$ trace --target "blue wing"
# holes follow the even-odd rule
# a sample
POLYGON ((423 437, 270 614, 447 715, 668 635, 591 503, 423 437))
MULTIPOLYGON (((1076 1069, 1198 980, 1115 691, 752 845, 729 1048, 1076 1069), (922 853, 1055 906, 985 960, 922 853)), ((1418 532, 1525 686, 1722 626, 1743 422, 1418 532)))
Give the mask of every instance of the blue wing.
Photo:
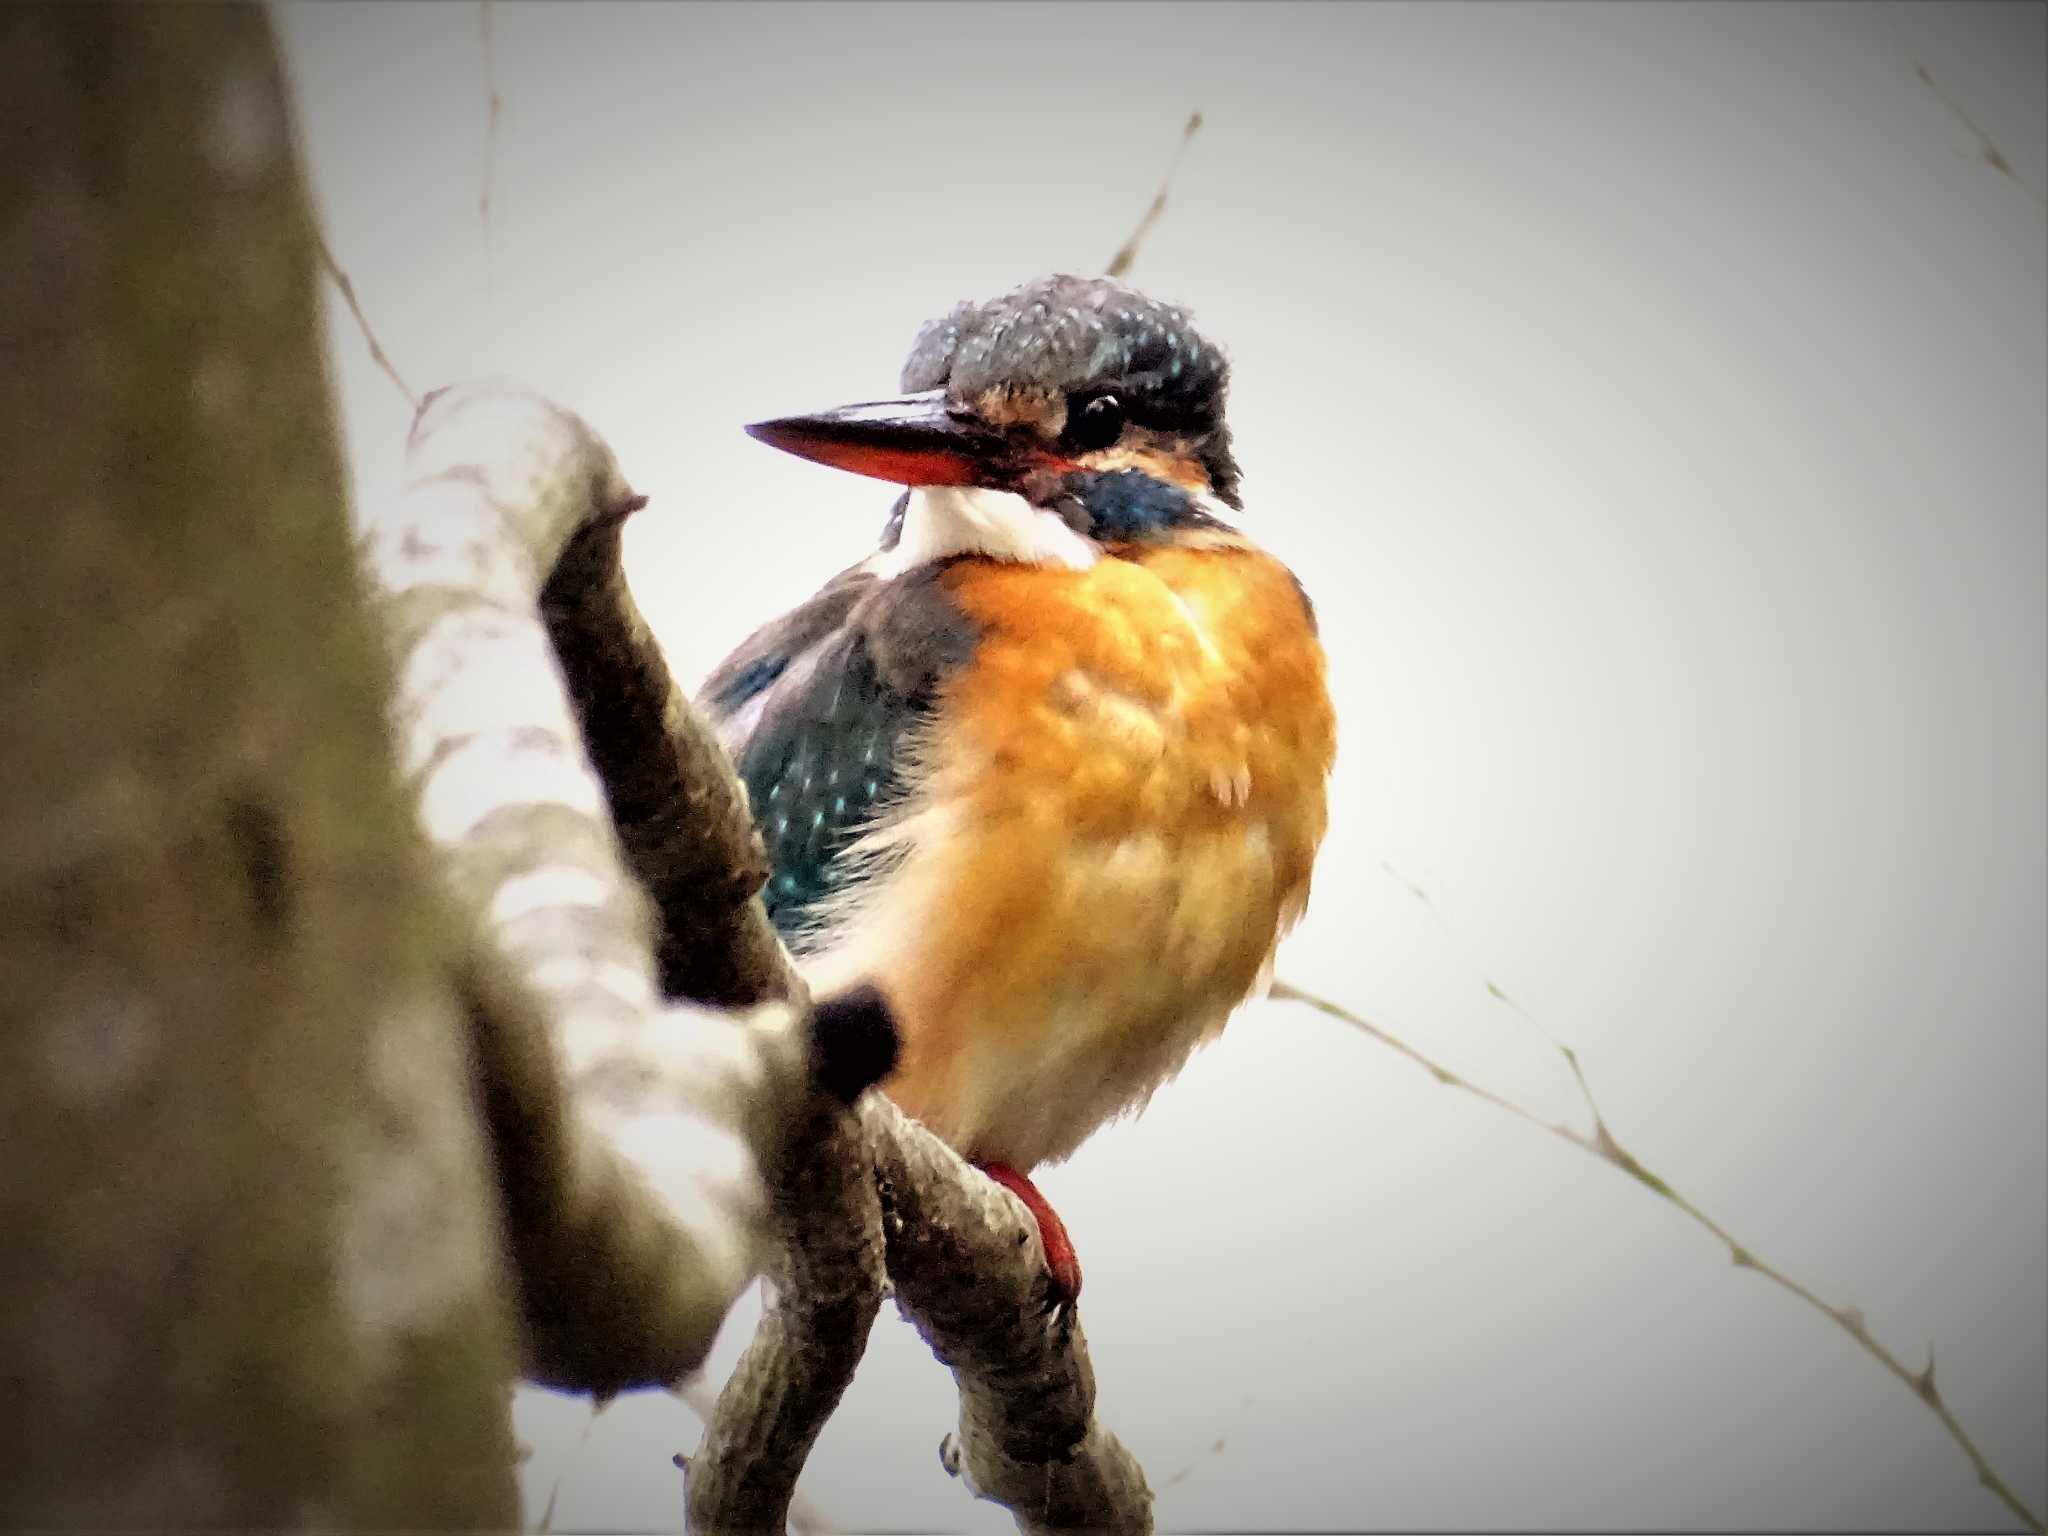
POLYGON ((910 791, 903 750, 908 737, 938 706, 945 681, 972 656, 977 632, 938 579, 944 567, 933 565, 887 580, 859 568, 844 572, 803 605, 752 635, 708 677, 698 696, 748 789, 753 816, 769 852, 772 872, 763 896, 770 918, 792 946, 801 950, 820 902, 843 886, 851 867, 844 853, 865 829, 910 791))

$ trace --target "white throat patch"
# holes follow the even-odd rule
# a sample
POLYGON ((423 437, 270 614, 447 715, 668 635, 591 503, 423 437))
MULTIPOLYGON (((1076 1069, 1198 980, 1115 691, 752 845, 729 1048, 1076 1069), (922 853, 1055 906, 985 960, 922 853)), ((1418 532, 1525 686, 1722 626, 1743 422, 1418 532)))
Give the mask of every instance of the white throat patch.
POLYGON ((1013 493, 969 487, 933 486, 911 488, 896 548, 879 552, 866 565, 878 575, 892 577, 952 555, 976 554, 1019 563, 1086 569, 1099 558, 1100 549, 1054 513, 1036 507, 1013 493))

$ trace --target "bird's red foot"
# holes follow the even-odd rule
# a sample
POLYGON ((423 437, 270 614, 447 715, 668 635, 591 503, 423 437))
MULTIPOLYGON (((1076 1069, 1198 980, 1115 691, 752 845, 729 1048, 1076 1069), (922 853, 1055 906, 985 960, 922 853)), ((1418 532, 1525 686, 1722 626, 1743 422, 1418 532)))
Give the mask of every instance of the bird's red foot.
POLYGON ((999 1163, 976 1163, 990 1179, 1012 1192, 1024 1203, 1036 1222, 1057 1306, 1070 1306, 1078 1297, 1082 1284, 1082 1272, 1071 1241, 1060 1218, 1030 1179, 1007 1165, 999 1163))

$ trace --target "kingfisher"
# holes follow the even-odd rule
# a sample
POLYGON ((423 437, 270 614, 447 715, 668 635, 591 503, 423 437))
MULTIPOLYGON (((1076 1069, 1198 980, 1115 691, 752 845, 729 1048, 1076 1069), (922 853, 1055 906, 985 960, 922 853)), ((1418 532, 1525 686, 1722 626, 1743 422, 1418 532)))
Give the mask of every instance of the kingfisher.
POLYGON ((901 486, 876 551, 742 643, 703 683, 698 699, 739 771, 772 865, 764 902, 817 997, 873 986, 891 1007, 903 1048, 883 1091, 983 1172, 1020 1196, 1037 1223, 1055 1302, 1077 1297, 1082 1273, 1066 1230, 1029 1175, 1067 1157, 1100 1125, 1140 1108, 1268 977, 1277 941, 1304 911, 1325 818, 1336 731, 1313 609, 1295 575, 1236 528, 1241 482, 1224 413, 1228 363, 1183 312, 1110 280, 1055 274, 982 303, 964 302, 920 328, 900 377, 901 396, 749 425, 755 439, 816 462, 901 486))

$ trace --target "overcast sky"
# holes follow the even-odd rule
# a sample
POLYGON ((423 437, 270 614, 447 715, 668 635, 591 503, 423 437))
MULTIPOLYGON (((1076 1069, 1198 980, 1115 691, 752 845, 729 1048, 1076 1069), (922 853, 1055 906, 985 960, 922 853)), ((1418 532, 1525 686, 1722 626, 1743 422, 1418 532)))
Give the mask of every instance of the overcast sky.
MULTIPOLYGON (((512 371, 591 419, 652 503, 627 534, 631 577, 679 672, 694 682, 742 635, 866 552, 891 493, 752 444, 742 422, 887 393, 920 320, 1050 270, 1099 271, 1150 197, 1191 108, 1206 115, 1133 281, 1180 304, 1229 352, 1248 529, 1296 567, 1321 613, 1343 736, 1316 896, 1280 967, 1543 1114, 1584 1119, 1551 1037, 1574 1044, 1616 1135, 1763 1256, 1843 1304, 1916 1367, 1932 1342, 1952 1408, 2036 1510, 2048 1495, 2048 349, 2043 7, 1810 5, 495 8, 496 152, 489 157, 478 6, 286 8, 280 17, 323 222, 387 348, 414 388, 512 371), (1959 106, 2011 163, 2000 175, 1959 106)), ((1319 1017, 1274 1003, 1251 1008, 1137 1121, 1108 1129, 1041 1181, 1078 1243, 1104 1419, 1147 1466, 1162 1528, 2003 1527, 2008 1521, 1926 1409, 1844 1337, 1631 1182, 1319 1017)), ((851 1529, 1010 1529, 937 1467, 954 1411, 949 1378, 890 1310, 804 1484, 812 1503, 851 1529)), ((694 1415, 658 1393, 607 1410, 531 1392, 519 1404, 531 1512, 559 1485, 554 1529, 675 1529, 694 1415)), ((330 339, 359 495, 391 486, 409 412, 337 305, 330 339)), ((744 1305, 713 1359, 722 1370, 745 1342, 744 1305)))

